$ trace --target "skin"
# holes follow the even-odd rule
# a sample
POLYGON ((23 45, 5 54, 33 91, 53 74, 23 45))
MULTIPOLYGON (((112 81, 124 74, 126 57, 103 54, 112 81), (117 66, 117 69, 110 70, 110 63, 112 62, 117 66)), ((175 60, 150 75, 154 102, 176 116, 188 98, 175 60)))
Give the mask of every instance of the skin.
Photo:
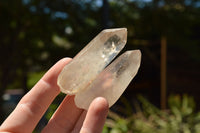
MULTIPOLYGON (((57 78, 59 74, 65 65, 69 63, 72 60, 69 58, 64 58, 56 63, 40 80, 20 101, 14 111, 10 115, 3 123, 0 127, 0 133, 6 132, 13 133, 30 133, 32 132, 43 115, 56 96, 61 92, 57 84, 57 78)), ((69 96, 67 95, 59 106, 50 120, 46 126, 42 131, 42 133, 80 133, 98 133, 102 132, 103 126, 105 122, 107 115, 109 106, 107 100, 101 97, 94 99, 89 108, 88 111, 81 109, 77 108, 74 102, 74 96, 69 96)))

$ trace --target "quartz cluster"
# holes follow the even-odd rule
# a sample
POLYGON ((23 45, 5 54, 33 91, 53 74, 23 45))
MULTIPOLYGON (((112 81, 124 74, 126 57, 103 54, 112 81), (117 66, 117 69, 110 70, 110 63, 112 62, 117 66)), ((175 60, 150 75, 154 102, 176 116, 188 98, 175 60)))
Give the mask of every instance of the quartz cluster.
POLYGON ((141 54, 140 50, 127 51, 110 64, 109 64, 118 54, 122 50, 126 43, 127 37, 127 28, 118 28, 116 29, 108 29, 104 30, 97 35, 90 43, 77 54, 69 64, 65 66, 61 73, 60 73, 57 81, 61 91, 64 93, 71 95, 75 95, 75 103, 77 107, 82 108, 87 110, 89 106, 93 99, 100 96, 106 98, 110 107, 114 104, 122 94, 130 82, 136 74, 139 68, 141 60, 141 54))

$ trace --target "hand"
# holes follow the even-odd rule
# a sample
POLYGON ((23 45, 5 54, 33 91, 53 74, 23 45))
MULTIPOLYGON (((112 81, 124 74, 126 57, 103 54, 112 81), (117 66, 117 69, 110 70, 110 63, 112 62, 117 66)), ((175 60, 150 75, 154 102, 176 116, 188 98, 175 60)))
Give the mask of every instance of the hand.
MULTIPOLYGON (((65 65, 70 62, 71 59, 65 58, 56 63, 40 80, 20 101, 15 109, 0 127, 0 132, 31 133, 41 118, 44 114, 48 107, 54 99, 60 92, 59 88, 57 85, 57 78, 59 74, 65 65)), ((100 133, 102 130, 108 111, 108 104, 105 99, 100 97, 95 99, 91 104, 88 111, 83 110, 76 107, 74 101, 74 96, 66 96, 42 132, 45 133, 79 133, 77 132, 86 133, 100 133)))

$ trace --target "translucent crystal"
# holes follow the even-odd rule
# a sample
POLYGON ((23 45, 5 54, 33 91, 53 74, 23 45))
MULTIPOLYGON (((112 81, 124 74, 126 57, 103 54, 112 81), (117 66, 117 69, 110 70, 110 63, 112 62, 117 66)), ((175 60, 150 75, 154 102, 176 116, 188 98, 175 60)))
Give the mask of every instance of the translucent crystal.
POLYGON ((84 49, 80 51, 68 65, 66 65, 60 74, 57 81, 60 88, 63 93, 70 94, 70 95, 75 94, 87 88, 101 71, 108 65, 121 50, 125 45, 126 44, 127 34, 127 29, 125 28, 120 28, 116 29, 110 29, 104 30, 95 37, 84 49))
POLYGON ((109 104, 109 106, 112 106, 118 99, 122 94, 136 74, 139 68, 141 60, 141 52, 138 50, 134 50, 132 51, 128 51, 123 54, 119 57, 112 63, 100 73, 92 83, 85 90, 78 93, 75 97, 75 103, 77 107, 82 108, 87 110, 89 106, 93 99, 100 96, 106 98, 109 104))

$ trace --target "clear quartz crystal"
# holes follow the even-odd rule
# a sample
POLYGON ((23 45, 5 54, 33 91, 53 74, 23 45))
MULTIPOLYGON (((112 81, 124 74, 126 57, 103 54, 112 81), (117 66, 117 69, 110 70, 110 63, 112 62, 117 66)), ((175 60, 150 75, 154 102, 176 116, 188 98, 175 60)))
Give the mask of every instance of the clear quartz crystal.
POLYGON ((136 74, 139 68, 141 60, 141 54, 140 50, 134 50, 132 51, 128 51, 123 54, 119 57, 101 72, 91 84, 85 90, 78 93, 75 97, 75 103, 77 107, 82 108, 87 110, 90 104, 94 98, 98 97, 102 97, 106 98, 109 104, 109 106, 112 106, 118 99, 122 94, 128 85, 134 77, 136 74))
POLYGON ((64 93, 72 95, 80 92, 87 88, 93 81, 100 72, 106 67, 123 48, 125 46, 127 38, 127 29, 125 28, 118 28, 116 29, 108 29, 104 30, 95 37, 84 49, 80 51, 68 65, 66 65, 60 74, 57 81, 61 91, 64 93))

